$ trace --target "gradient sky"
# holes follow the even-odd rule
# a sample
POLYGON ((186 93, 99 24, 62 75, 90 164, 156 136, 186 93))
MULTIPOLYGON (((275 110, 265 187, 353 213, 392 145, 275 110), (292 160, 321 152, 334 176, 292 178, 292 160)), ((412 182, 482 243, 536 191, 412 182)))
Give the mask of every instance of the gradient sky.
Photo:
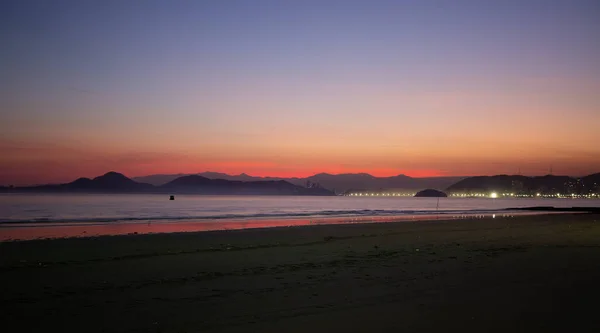
POLYGON ((445 1, 259 0, 170 1, 100 0, 48 1, 12 0, 0 2, 0 184, 24 184, 69 181, 81 176, 93 177, 113 169, 131 176, 159 173, 214 171, 279 176, 306 176, 319 172, 367 172, 381 176, 405 174, 413 176, 515 174, 547 174, 551 165, 555 174, 581 175, 600 171, 600 2, 596 0, 445 1))

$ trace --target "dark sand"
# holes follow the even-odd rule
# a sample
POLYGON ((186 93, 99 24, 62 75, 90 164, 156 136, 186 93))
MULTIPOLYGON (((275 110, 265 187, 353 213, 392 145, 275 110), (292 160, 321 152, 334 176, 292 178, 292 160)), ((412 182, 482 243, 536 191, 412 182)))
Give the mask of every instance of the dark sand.
POLYGON ((1 328, 8 332, 369 332, 600 332, 600 215, 568 214, 460 220, 317 226, 190 233, 122 236, 0 243, 1 328))

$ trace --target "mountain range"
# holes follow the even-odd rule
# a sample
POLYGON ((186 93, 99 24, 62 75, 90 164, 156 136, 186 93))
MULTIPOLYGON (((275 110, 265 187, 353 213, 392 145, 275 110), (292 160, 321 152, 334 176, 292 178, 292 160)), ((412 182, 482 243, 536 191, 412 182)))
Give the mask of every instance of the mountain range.
POLYGON ((567 176, 557 176, 551 175, 531 177, 516 175, 506 175, 486 176, 470 177, 462 180, 450 186, 445 190, 449 193, 490 192, 490 191, 507 192, 518 194, 532 194, 536 193, 545 194, 553 194, 557 193, 568 194, 597 194, 600 190, 600 172, 579 178, 575 178, 567 176))
POLYGON ((163 185, 159 186, 160 189, 166 190, 170 193, 186 193, 209 194, 224 194, 247 195, 334 195, 334 193, 326 189, 317 187, 307 188, 289 183, 289 182, 282 180, 248 181, 242 181, 219 179, 211 179, 197 175, 190 175, 177 178, 163 185))
MULTIPOLYGON (((402 190, 420 190, 425 188, 444 189, 461 180, 467 177, 443 177, 415 178, 404 175, 400 175, 388 177, 376 177, 366 173, 350 174, 339 174, 335 175, 326 173, 320 173, 309 177, 301 178, 254 177, 244 173, 237 175, 231 175, 223 173, 213 172, 203 172, 194 175, 202 176, 211 179, 220 179, 234 181, 276 181, 283 180, 296 185, 308 187, 318 185, 338 193, 344 193, 350 190, 358 191, 363 190, 395 189, 402 190)), ((136 181, 160 186, 180 177, 191 175, 189 174, 159 174, 132 178, 136 181)))
POLYGON ((284 179, 268 177, 254 177, 244 174, 235 176, 209 172, 198 175, 155 175, 131 179, 117 172, 109 172, 93 179, 80 178, 72 182, 63 184, 21 187, 0 187, 0 192, 97 193, 167 193, 171 194, 186 193, 226 195, 334 195, 338 193, 349 193, 365 190, 418 189, 442 189, 449 193, 465 193, 508 192, 518 194, 596 194, 600 193, 600 173, 594 174, 579 178, 549 175, 536 177, 531 177, 516 175, 503 175, 467 177, 414 178, 403 175, 391 177, 377 177, 367 174, 344 174, 334 175, 323 173, 305 178, 292 178, 284 179), (154 181, 154 185, 143 181, 154 181))
POLYGON ((22 192, 80 193, 161 193, 178 194, 183 193, 192 194, 239 195, 335 195, 330 191, 320 187, 305 188, 282 180, 276 181, 252 181, 248 182, 206 178, 198 175, 182 176, 160 186, 135 181, 117 172, 109 172, 101 176, 92 179, 86 178, 80 178, 72 182, 63 184, 8 188, 0 188, 1 191, 22 192))

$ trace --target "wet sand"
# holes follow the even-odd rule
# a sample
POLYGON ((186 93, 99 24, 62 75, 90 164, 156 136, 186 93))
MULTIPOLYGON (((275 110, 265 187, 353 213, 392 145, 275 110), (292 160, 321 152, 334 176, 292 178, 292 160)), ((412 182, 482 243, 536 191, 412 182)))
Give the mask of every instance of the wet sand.
POLYGON ((600 214, 561 214, 440 221, 329 225, 185 233, 115 236, 0 243, 0 295, 3 326, 13 331, 106 332, 427 332, 449 331, 472 332, 599 332, 600 322, 596 314, 600 287, 600 214))
POLYGON ((408 221, 422 221, 448 219, 477 219, 489 217, 503 217, 519 215, 536 215, 563 212, 514 211, 479 214, 412 214, 381 216, 349 216, 297 218, 226 219, 208 220, 138 221, 106 222, 36 222, 0 223, 0 242, 7 241, 81 237, 90 237, 110 235, 147 234, 162 233, 193 232, 207 231, 281 227, 288 227, 330 224, 377 223, 384 223, 408 221))

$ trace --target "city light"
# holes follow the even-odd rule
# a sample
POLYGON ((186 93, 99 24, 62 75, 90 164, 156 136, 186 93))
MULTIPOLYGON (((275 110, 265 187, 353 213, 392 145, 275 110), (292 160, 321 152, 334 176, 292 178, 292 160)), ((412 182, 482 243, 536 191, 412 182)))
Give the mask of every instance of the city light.
MULTIPOLYGON (((496 199, 497 198, 505 197, 512 198, 549 198, 572 199, 580 198, 591 199, 600 198, 600 194, 596 193, 579 194, 571 193, 545 193, 541 192, 529 193, 493 192, 487 193, 474 193, 470 192, 468 193, 448 193, 448 197, 471 198, 478 198, 483 197, 496 199)), ((413 197, 416 193, 400 192, 370 192, 352 192, 344 194, 347 196, 383 197, 413 197)))

